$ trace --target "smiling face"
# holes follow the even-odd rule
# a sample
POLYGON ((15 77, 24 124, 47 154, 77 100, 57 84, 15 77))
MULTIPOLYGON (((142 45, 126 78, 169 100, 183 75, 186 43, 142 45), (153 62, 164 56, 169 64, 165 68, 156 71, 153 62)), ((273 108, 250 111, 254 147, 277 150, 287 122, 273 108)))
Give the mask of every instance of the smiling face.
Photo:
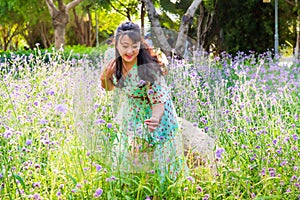
POLYGON ((141 41, 135 42, 126 34, 125 34, 121 36, 118 41, 116 47, 119 53, 122 58, 123 62, 127 64, 132 64, 136 63, 137 59, 137 56, 139 53, 141 41))

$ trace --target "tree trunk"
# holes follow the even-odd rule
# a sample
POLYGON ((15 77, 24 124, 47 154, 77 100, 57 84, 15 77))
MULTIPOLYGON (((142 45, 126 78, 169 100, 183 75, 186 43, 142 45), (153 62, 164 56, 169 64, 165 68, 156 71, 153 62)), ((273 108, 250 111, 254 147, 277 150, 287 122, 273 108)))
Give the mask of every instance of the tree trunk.
POLYGON ((300 55, 299 57, 300 47, 300 16, 298 13, 297 19, 297 23, 296 21, 297 25, 296 29, 297 35, 296 43, 295 52, 295 58, 299 59, 300 55))
POLYGON ((54 34, 55 36, 55 47, 58 49, 63 48, 65 44, 65 30, 66 24, 64 25, 60 25, 54 26, 55 30, 54 34))
POLYGON ((296 59, 299 59, 300 55, 299 56, 300 48, 300 15, 298 5, 298 0, 294 1, 296 2, 297 14, 296 29, 297 36, 296 39, 297 37, 296 42, 295 52, 294 54, 296 55, 294 55, 296 59))
POLYGON ((151 23, 151 27, 157 39, 158 44, 161 49, 166 55, 166 56, 170 56, 172 51, 172 49, 167 40, 161 27, 160 22, 158 18, 158 15, 154 7, 152 0, 143 0, 147 10, 149 19, 151 23))
POLYGON ((88 12, 88 16, 87 27, 87 40, 86 45, 88 46, 92 46, 92 16, 90 12, 88 12))
POLYGON ((185 49, 185 45, 187 38, 189 27, 190 22, 194 15, 202 0, 194 0, 190 6, 187 11, 183 16, 181 22, 179 31, 175 47, 177 55, 182 57, 184 53, 185 49))
POLYGON ((141 29, 143 37, 145 34, 144 24, 145 14, 145 4, 143 0, 141 3, 141 29))
POLYGON ((68 14, 70 9, 71 9, 78 5, 82 0, 74 0, 66 5, 61 1, 63 0, 58 0, 58 8, 55 6, 52 0, 45 0, 52 18, 52 23, 55 30, 55 47, 58 49, 62 48, 65 44, 65 28, 69 21, 69 16, 68 14))
POLYGON ((42 42, 44 47, 47 48, 51 45, 51 41, 50 43, 49 39, 48 35, 49 36, 46 24, 45 23, 41 23, 40 25, 39 23, 40 29, 40 33, 42 42))
POLYGON ((209 44, 211 41, 213 32, 211 31, 213 26, 214 18, 214 14, 211 12, 206 11, 203 5, 203 3, 201 3, 200 6, 200 15, 198 20, 197 35, 197 50, 200 51, 208 51, 209 44))
POLYGON ((77 39, 79 44, 82 45, 84 44, 84 34, 82 24, 82 20, 79 20, 79 18, 77 14, 75 9, 73 9, 74 20, 76 25, 76 27, 74 27, 76 36, 77 39))
POLYGON ((204 18, 205 10, 203 5, 201 2, 200 7, 200 14, 198 19, 197 34, 197 48, 196 48, 198 52, 199 50, 202 51, 203 49, 203 42, 201 41, 202 37, 201 39, 202 31, 202 24, 204 20, 204 18))

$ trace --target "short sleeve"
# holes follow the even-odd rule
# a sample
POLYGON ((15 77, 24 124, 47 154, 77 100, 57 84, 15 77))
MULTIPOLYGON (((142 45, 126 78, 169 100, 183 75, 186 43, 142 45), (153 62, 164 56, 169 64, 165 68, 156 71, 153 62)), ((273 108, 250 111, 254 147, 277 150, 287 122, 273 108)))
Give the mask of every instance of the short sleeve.
POLYGON ((155 84, 150 85, 148 90, 147 95, 152 105, 164 103, 170 98, 169 90, 165 82, 165 80, 163 76, 159 76, 155 82, 153 83, 155 84))

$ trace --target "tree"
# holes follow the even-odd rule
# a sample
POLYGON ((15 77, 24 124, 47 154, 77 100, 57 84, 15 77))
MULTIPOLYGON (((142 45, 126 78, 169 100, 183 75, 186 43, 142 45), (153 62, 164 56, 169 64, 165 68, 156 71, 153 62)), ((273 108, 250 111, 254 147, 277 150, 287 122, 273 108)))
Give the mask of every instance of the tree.
POLYGON ((132 21, 132 16, 138 14, 137 9, 139 2, 138 0, 105 0, 115 11, 124 16, 130 21, 132 21))
POLYGON ((160 47, 161 47, 162 51, 168 56, 172 55, 171 54, 172 49, 170 45, 168 43, 161 26, 158 18, 158 14, 155 9, 154 4, 153 6, 152 0, 143 0, 147 10, 149 19, 151 23, 151 26, 152 30, 155 34, 160 47))
POLYGON ((55 30, 54 34, 55 38, 55 47, 58 49, 65 45, 65 32, 66 26, 69 22, 69 11, 73 8, 77 6, 82 0, 74 0, 66 5, 64 4, 62 0, 58 0, 58 9, 56 6, 53 2, 52 0, 45 0, 52 18, 52 23, 55 30))
POLYGON ((192 19, 202 0, 194 0, 186 12, 182 17, 179 32, 176 43, 175 47, 176 51, 177 54, 182 56, 184 54, 186 39, 187 41, 187 36, 189 28, 189 25, 192 19))
POLYGON ((296 1, 294 2, 290 0, 285 0, 286 3, 293 7, 293 11, 297 13, 296 14, 297 16, 295 22, 296 20, 296 27, 295 25, 296 33, 296 39, 294 53, 294 55, 298 60, 300 55, 299 53, 300 51, 300 12, 298 0, 294 0, 296 1))
POLYGON ((209 47, 213 42, 214 38, 218 35, 218 27, 215 18, 215 10, 217 5, 217 1, 211 0, 206 0, 201 3, 199 7, 200 11, 198 18, 197 27, 197 45, 196 49, 202 51, 209 51, 209 47))
MULTIPOLYGON (((185 14, 182 17, 182 18, 177 39, 175 47, 175 53, 180 57, 182 57, 184 53, 186 40, 187 40, 187 36, 189 28, 190 21, 193 17, 199 5, 202 1, 203 0, 194 0, 187 10, 185 14)), ((154 7, 152 0, 143 0, 146 6, 148 14, 149 19, 151 23, 151 26, 157 38, 158 43, 162 50, 166 55, 171 55, 172 51, 171 47, 168 43, 161 26, 158 18, 159 16, 154 7)))

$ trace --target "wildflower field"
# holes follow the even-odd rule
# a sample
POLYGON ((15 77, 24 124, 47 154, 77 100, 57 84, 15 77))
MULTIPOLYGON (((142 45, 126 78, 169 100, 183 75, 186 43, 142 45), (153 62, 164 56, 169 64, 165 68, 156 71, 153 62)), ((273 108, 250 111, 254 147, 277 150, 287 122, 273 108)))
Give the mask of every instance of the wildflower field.
POLYGON ((300 153, 299 149, 300 119, 300 62, 296 61, 290 65, 280 65, 279 60, 266 53, 261 55, 240 53, 234 57, 226 54, 211 59, 200 54, 195 54, 189 62, 174 60, 170 61, 167 79, 179 116, 188 120, 217 140, 213 158, 197 155, 201 165, 193 166, 194 158, 186 157, 190 167, 189 176, 179 175, 176 180, 167 179, 167 188, 162 189, 154 171, 150 178, 145 175, 122 175, 109 164, 110 149, 118 128, 114 121, 114 115, 111 95, 100 88, 99 79, 101 68, 101 59, 88 57, 72 58, 65 57, 61 52, 42 53, 36 49, 36 54, 28 57, 14 56, 9 60, 4 59, 1 64, 0 103, 0 199, 151 199, 152 195, 165 199, 290 199, 300 199, 300 153))

